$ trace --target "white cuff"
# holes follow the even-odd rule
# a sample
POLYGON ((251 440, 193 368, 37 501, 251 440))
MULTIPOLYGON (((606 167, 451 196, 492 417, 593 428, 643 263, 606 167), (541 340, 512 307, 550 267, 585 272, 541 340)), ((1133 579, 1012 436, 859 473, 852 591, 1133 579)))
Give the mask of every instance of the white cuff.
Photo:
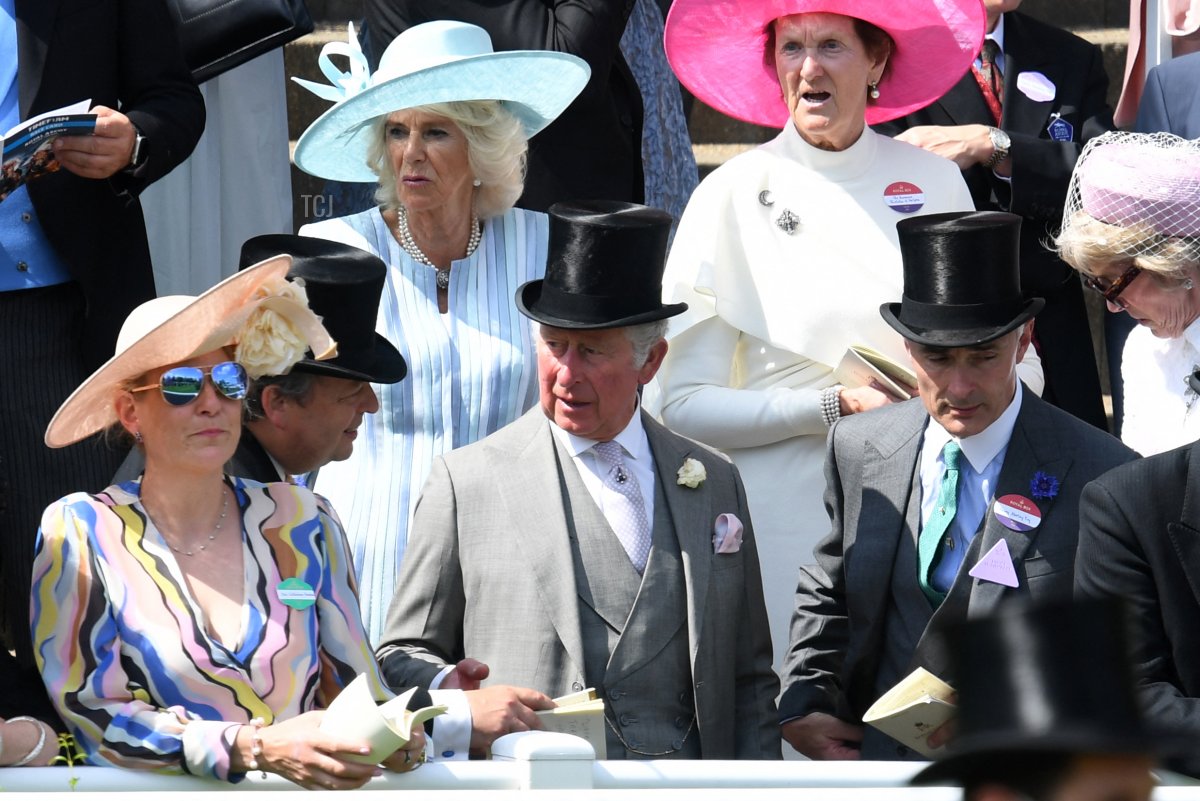
POLYGON ((432 691, 440 689, 443 682, 448 675, 455 669, 456 665, 447 665, 438 673, 430 683, 427 689, 432 691))
MULTIPOLYGON (((434 718, 434 732, 427 747, 427 754, 432 761, 468 760, 473 723, 469 704, 463 690, 440 690, 430 689, 430 694, 433 704, 447 706, 447 712, 434 718)), ((441 674, 434 682, 439 683, 445 674, 441 674)))

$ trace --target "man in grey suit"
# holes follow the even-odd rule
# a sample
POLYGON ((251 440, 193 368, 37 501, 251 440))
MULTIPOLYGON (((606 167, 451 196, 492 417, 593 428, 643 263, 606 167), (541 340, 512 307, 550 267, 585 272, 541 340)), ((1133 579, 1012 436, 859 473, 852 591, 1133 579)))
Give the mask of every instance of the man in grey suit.
POLYGON ((1041 298, 1022 299, 1018 263, 1020 218, 1000 211, 919 216, 897 224, 905 274, 903 301, 881 306, 882 316, 906 339, 921 398, 837 421, 831 431, 826 469, 826 503, 833 529, 815 550, 816 565, 801 568, 779 712, 784 738, 812 758, 898 759, 918 756, 880 732, 859 725, 868 706, 918 665, 954 683, 937 629, 952 621, 986 614, 1013 596, 1066 596, 1071 592, 1080 494, 1087 481, 1136 456, 1111 436, 1044 402, 1021 386, 1014 370, 1031 342, 1034 315, 1043 307, 1041 298))
POLYGON ((1149 72, 1138 109, 1134 130, 1146 133, 1162 131, 1172 133, 1187 139, 1200 138, 1200 52, 1177 57, 1154 67, 1149 72))
POLYGON ((606 703, 607 758, 780 758, 775 718, 775 677, 753 532, 741 480, 729 460, 664 428, 639 409, 639 387, 653 378, 668 348, 663 336, 667 319, 687 306, 661 304, 661 284, 670 216, 660 211, 612 200, 552 206, 547 277, 524 285, 517 292, 517 308, 536 322, 540 407, 484 440, 438 458, 417 507, 399 584, 378 656, 392 686, 430 686, 447 667, 469 655, 487 662, 494 680, 535 688, 555 697, 594 686, 606 703))

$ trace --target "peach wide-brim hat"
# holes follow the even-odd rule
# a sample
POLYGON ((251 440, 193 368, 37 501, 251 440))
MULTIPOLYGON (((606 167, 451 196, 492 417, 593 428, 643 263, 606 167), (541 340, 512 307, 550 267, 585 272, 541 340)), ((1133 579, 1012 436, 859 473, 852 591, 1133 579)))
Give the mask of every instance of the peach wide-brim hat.
POLYGON ((123 324, 117 339, 115 355, 83 382, 59 408, 46 429, 45 444, 52 448, 64 447, 117 423, 113 399, 121 383, 163 366, 192 358, 235 343, 247 319, 260 308, 269 308, 286 318, 305 340, 317 358, 332 358, 337 348, 315 314, 278 292, 287 286, 286 276, 292 261, 290 256, 278 255, 239 272, 197 296, 164 296, 147 301, 133 310, 123 324))
POLYGON ((986 27, 986 15, 980 0, 742 0, 674 0, 665 26, 665 50, 676 76, 699 100, 731 117, 764 126, 782 128, 790 117, 771 58, 764 62, 768 25, 777 18, 804 13, 831 13, 864 20, 889 33, 894 45, 884 76, 878 86, 880 97, 869 102, 864 113, 867 124, 886 122, 925 107, 945 94, 970 68, 981 47, 986 27))

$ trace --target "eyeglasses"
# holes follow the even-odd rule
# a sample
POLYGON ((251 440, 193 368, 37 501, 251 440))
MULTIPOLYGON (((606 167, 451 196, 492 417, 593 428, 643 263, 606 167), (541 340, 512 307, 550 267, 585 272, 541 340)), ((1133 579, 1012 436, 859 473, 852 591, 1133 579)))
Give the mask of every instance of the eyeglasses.
POLYGON ((1120 294, 1142 273, 1141 268, 1131 265, 1113 282, 1106 286, 1093 276, 1087 275, 1083 277, 1085 286, 1101 295, 1105 301, 1125 310, 1128 308, 1127 303, 1119 298, 1120 294))
POLYGON ((236 362, 227 361, 206 368, 185 366, 171 368, 163 373, 158 383, 130 389, 131 392, 139 392, 157 388, 161 390, 162 396, 167 403, 174 406, 184 406, 196 400, 203 389, 206 375, 210 377, 214 387, 219 394, 230 400, 241 400, 246 396, 248 379, 244 368, 236 362))

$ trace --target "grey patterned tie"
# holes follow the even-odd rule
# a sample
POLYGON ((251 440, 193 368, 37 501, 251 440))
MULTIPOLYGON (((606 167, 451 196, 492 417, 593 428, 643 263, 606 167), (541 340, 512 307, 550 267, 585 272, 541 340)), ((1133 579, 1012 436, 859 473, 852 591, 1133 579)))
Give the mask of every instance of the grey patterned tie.
POLYGON ((644 571, 651 545, 651 530, 641 492, 636 476, 625 464, 623 449, 618 443, 611 441, 595 444, 592 449, 605 469, 603 488, 604 511, 607 519, 639 574, 644 571))

